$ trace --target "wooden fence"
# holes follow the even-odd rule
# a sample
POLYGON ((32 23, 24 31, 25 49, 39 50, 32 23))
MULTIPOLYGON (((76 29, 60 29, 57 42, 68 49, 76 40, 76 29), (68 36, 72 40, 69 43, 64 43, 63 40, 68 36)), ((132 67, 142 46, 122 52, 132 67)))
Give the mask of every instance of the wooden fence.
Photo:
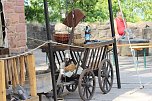
POLYGON ((26 55, 12 58, 4 59, 0 59, 0 101, 6 101, 6 88, 7 90, 9 86, 9 82, 10 84, 11 82, 14 89, 17 85, 19 85, 23 86, 25 82, 25 78, 28 77, 29 80, 30 90, 31 99, 25 100, 28 101, 38 101, 37 93, 36 88, 36 79, 35 64, 35 60, 34 55, 30 54, 26 55))

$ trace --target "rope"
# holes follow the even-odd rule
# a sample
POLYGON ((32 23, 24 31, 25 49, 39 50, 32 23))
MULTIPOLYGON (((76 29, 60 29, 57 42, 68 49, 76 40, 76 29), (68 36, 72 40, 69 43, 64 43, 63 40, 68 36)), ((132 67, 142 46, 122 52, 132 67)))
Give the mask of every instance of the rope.
MULTIPOLYGON (((139 74, 138 68, 139 68, 137 61, 135 59, 135 50, 133 50, 130 39, 129 35, 129 31, 127 34, 128 34, 128 38, 127 36, 129 44, 131 51, 131 52, 133 59, 134 65, 136 69, 136 73, 137 73, 140 86, 141 87, 143 87, 141 82, 141 78, 139 74)), ((118 0, 119 7, 120 9, 121 14, 122 12, 122 17, 123 21, 125 21, 124 18, 122 11, 120 0, 118 0)), ((126 27, 127 27, 125 22, 124 24, 126 29, 126 27)))
MULTIPOLYGON (((65 46, 79 48, 83 48, 84 50, 85 47, 78 46, 65 44, 56 42, 52 40, 45 41, 43 40, 33 38, 29 37, 26 37, 29 39, 41 42, 42 42, 44 43, 31 50, 20 54, 8 57, 2 58, 0 58, 2 60, 10 59, 19 57, 25 55, 29 54, 36 50, 49 43, 52 43, 53 44, 65 46)), ((6 28, 11 32, 15 34, 17 33, 15 32, 10 30, 7 26, 2 26, 6 28)))
MULTIPOLYGON (((30 39, 37 40, 38 41, 45 42, 44 43, 36 47, 37 47, 27 52, 25 52, 14 56, 11 56, 12 57, 0 58, 0 59, 6 60, 6 59, 16 58, 16 57, 19 57, 19 56, 26 55, 33 52, 34 51, 42 47, 42 46, 45 46, 46 44, 48 44, 48 43, 56 44, 56 45, 68 46, 68 47, 74 47, 74 48, 82 48, 82 49, 85 49, 85 47, 81 47, 82 46, 68 45, 68 44, 63 44, 63 43, 54 42, 55 41, 49 40, 49 41, 43 41, 43 40, 39 40, 39 39, 33 39, 33 38, 30 38, 30 39)), ((28 37, 29 38, 29 37, 28 37)))

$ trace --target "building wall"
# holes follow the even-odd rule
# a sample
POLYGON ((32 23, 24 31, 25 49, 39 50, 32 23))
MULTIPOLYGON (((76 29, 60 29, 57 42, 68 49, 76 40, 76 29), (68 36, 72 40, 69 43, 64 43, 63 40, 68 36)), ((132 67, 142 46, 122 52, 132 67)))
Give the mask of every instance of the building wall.
POLYGON ((3 6, 4 15, 5 19, 6 23, 5 21, 7 27, 6 30, 7 37, 6 41, 8 41, 5 43, 8 43, 8 48, 10 49, 11 53, 17 53, 22 52, 26 50, 26 43, 27 39, 26 34, 26 26, 25 22, 24 5, 24 0, 2 0, 3 6))

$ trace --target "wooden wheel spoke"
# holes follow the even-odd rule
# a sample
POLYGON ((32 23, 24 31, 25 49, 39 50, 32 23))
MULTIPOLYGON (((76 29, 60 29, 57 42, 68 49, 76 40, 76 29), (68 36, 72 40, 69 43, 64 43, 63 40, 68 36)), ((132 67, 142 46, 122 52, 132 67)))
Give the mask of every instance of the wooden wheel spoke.
POLYGON ((111 70, 111 68, 109 66, 108 74, 110 74, 111 70))
POLYGON ((107 63, 105 64, 107 64, 106 69, 107 72, 108 68, 109 64, 107 63))
MULTIPOLYGON (((108 82, 106 82, 106 90, 108 90, 109 89, 108 84, 108 82)), ((107 81, 107 80, 106 79, 106 81, 107 81)))
POLYGON ((70 86, 73 88, 71 89, 75 88, 75 85, 70 86))
POLYGON ((89 88, 87 89, 90 95, 92 94, 92 93, 89 88))
POLYGON ((83 96, 85 96, 86 88, 85 86, 84 89, 83 96))
POLYGON ((87 88, 88 88, 87 86, 86 91, 86 97, 88 98, 89 97, 87 88))
POLYGON ((88 86, 93 88, 95 86, 92 85, 90 85, 88 86))
POLYGON ((85 83, 87 79, 86 80, 86 76, 82 78, 84 79, 81 81, 85 83))
POLYGON ((108 88, 107 79, 105 77, 103 84, 103 87, 106 91, 108 88))
POLYGON ((107 80, 107 84, 108 83, 110 87, 111 85, 111 84, 108 78, 107 80))
POLYGON ((105 88, 105 87, 106 83, 105 85, 106 81, 105 83, 106 79, 104 77, 103 82, 103 88, 105 88))

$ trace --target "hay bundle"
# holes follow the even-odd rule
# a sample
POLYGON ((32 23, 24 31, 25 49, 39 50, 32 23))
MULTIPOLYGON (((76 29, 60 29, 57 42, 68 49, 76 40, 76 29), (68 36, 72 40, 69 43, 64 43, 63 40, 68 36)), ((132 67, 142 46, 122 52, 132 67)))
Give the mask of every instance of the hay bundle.
POLYGON ((69 65, 64 68, 65 72, 69 72, 69 71, 73 72, 76 68, 76 65, 72 63, 72 64, 69 65))

